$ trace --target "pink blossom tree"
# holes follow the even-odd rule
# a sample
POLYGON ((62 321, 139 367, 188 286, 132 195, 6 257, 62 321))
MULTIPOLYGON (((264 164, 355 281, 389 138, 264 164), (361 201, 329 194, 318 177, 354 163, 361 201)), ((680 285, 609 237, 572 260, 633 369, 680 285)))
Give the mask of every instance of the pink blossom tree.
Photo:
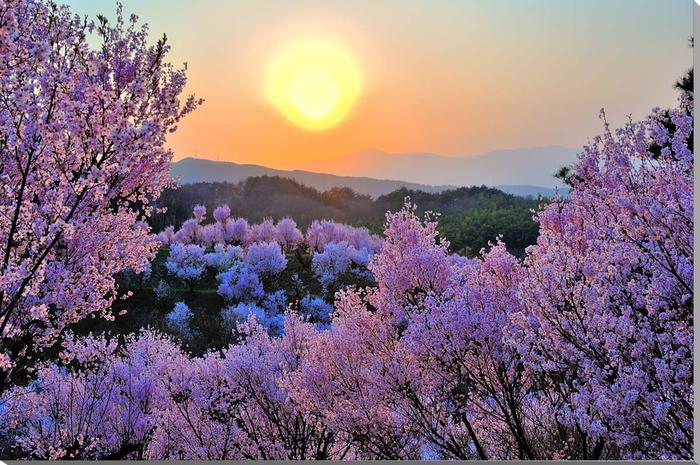
POLYGON ((242 218, 237 218, 235 219, 228 219, 224 225, 225 230, 224 237, 226 241, 229 241, 236 245, 245 245, 251 240, 251 234, 248 222, 242 218))
POLYGON ((59 362, 41 365, 37 370, 38 380, 30 386, 13 388, 7 391, 0 421, 0 429, 12 432, 14 448, 24 456, 37 459, 147 458, 147 448, 157 423, 157 413, 169 399, 163 396, 162 381, 176 366, 189 363, 185 355, 170 339, 149 331, 145 331, 137 335, 128 336, 120 348, 117 340, 102 337, 66 338, 59 362))
POLYGON ((335 243, 346 242, 358 250, 366 249, 371 254, 376 253, 381 247, 382 241, 380 237, 371 235, 366 228, 359 227, 355 227, 327 220, 314 220, 308 228, 306 234, 306 243, 312 251, 316 251, 323 252, 326 243, 335 243))
POLYGON ((269 218, 258 224, 253 225, 250 230, 250 240, 254 242, 273 242, 278 238, 279 234, 277 228, 274 223, 272 219, 269 218))
POLYGON ((170 247, 170 251, 165 266, 166 270, 171 274, 176 277, 188 286, 190 290, 193 290, 195 283, 202 278, 206 270, 207 260, 205 256, 205 249, 201 246, 194 244, 188 244, 176 243, 170 247))
POLYGON ((189 366, 176 367, 165 385, 171 402, 167 410, 162 413, 160 427, 154 436, 149 452, 151 457, 163 459, 197 459, 201 460, 224 459, 283 459, 290 460, 327 459, 335 456, 334 432, 325 427, 321 417, 306 408, 306 401, 298 402, 289 394, 288 385, 294 382, 293 377, 305 360, 315 334, 313 326, 294 316, 286 320, 284 338, 270 338, 265 330, 251 319, 244 330, 248 335, 247 342, 228 348, 223 355, 213 353, 192 361, 189 366))
POLYGON ((650 118, 613 131, 606 125, 604 134, 585 147, 573 170, 571 202, 555 201, 539 213, 540 237, 527 253, 527 276, 519 291, 524 308, 514 320, 518 327, 512 338, 531 370, 545 377, 560 399, 559 419, 580 432, 581 447, 574 457, 599 459, 609 450, 629 458, 692 458, 693 386, 693 155, 689 146, 692 127, 692 106, 686 99, 680 108, 668 112, 675 130, 671 131, 657 119, 658 111, 650 118), (656 153, 649 148, 654 146, 663 148, 656 153))
POLYGON ((322 417, 291 395, 292 387, 317 334, 312 325, 291 314, 285 322, 284 338, 273 338, 252 318, 240 327, 247 340, 223 351, 209 353, 201 357, 189 357, 170 339, 149 331, 127 337, 124 343, 103 337, 67 338, 60 362, 44 364, 39 368, 40 377, 36 383, 8 390, 0 417, 1 432, 12 434, 12 443, 18 455, 40 459, 115 459, 124 458, 165 460, 184 459, 283 459, 292 460, 342 458, 347 450, 337 446, 334 432, 326 427, 322 417))
POLYGON ((285 251, 290 251, 295 249, 300 246, 304 239, 303 235, 297 227, 296 222, 292 219, 287 217, 280 220, 276 223, 277 231, 277 239, 285 251))
POLYGON ((144 221, 151 211, 151 202, 169 182, 170 151, 164 147, 166 134, 175 130, 180 119, 200 103, 191 96, 183 102, 180 97, 186 82, 185 69, 176 69, 165 60, 170 49, 164 37, 152 46, 148 42, 148 28, 138 26, 135 15, 125 21, 119 9, 115 25, 100 17, 96 23, 73 15, 67 7, 39 0, 13 0, 0 2, 0 374, 0 391, 7 385, 14 371, 21 369, 34 354, 53 343, 64 327, 94 313, 110 318, 110 306, 117 294, 113 274, 127 268, 141 270, 153 257, 157 245, 144 221))

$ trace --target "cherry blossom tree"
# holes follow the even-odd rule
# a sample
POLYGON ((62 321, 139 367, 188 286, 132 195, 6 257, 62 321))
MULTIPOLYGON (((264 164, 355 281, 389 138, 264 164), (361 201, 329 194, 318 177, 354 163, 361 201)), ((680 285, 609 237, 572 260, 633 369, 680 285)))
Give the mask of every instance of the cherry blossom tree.
POLYGON ((317 296, 307 295, 299 302, 299 306, 303 313, 305 315, 309 317, 311 321, 317 322, 322 328, 327 328, 327 326, 330 322, 334 308, 330 303, 326 302, 323 298, 317 296))
POLYGON ((228 220, 225 224, 225 240, 230 241, 236 245, 244 245, 249 242, 251 234, 248 222, 242 218, 237 218, 234 220, 228 220))
POLYGON ((325 245, 323 252, 318 252, 313 254, 312 263, 312 268, 316 276, 325 288, 333 283, 344 273, 349 271, 352 261, 353 249, 346 243, 329 243, 325 245))
POLYGON ((258 274, 247 264, 241 263, 233 266, 226 271, 219 274, 216 278, 219 280, 218 293, 228 300, 233 301, 257 301, 263 298, 265 294, 265 290, 258 274))
POLYGON ((323 252, 324 248, 327 243, 336 243, 345 242, 351 245, 357 250, 367 249, 370 254, 376 253, 381 248, 382 240, 380 237, 371 235, 366 228, 355 227, 326 220, 314 220, 306 231, 306 242, 312 251, 323 252))
POLYGON ((277 242, 256 242, 247 248, 244 258, 244 262, 249 265, 252 270, 262 276, 275 276, 282 272, 287 267, 287 260, 280 246, 277 242))
POLYGON ((292 316, 285 323, 285 337, 272 339, 258 324, 251 320, 245 330, 248 335, 245 343, 231 347, 222 354, 213 353, 192 361, 190 365, 176 368, 165 383, 165 389, 171 402, 160 416, 161 421, 149 449, 150 456, 162 459, 284 459, 288 460, 327 459, 335 456, 333 432, 326 427, 319 416, 309 412, 304 403, 297 403, 286 388, 305 359, 315 333, 312 326, 292 316))
POLYGON ((262 223, 256 224, 251 227, 250 232, 250 240, 254 242, 274 242, 279 235, 277 228, 274 223, 272 219, 265 219, 262 223))
POLYGON ((170 339, 150 331, 145 331, 137 335, 128 336, 119 348, 118 340, 99 337, 77 338, 70 336, 66 338, 59 363, 41 364, 37 371, 37 381, 26 387, 17 387, 8 391, 0 422, 0 429, 11 432, 13 446, 19 455, 36 459, 94 459, 147 458, 147 446, 156 426, 157 412, 170 399, 162 396, 161 380, 174 368, 190 362, 170 339))
POLYGON ((188 244, 176 243, 170 247, 170 251, 165 266, 168 272, 175 276, 186 284, 192 291, 194 284, 204 275, 206 268, 205 249, 201 246, 194 244, 188 244))
POLYGON ((189 340, 192 336, 191 321, 194 315, 189 307, 183 302, 176 302, 173 309, 166 316, 166 324, 169 330, 174 334, 185 340, 189 340))
POLYGON ((231 213, 229 205, 221 205, 214 210, 213 215, 215 220, 220 223, 225 223, 229 218, 231 213))
POLYGON ((513 339, 530 368, 547 378, 561 400, 560 419, 581 432, 582 445, 577 458, 598 458, 610 451, 632 458, 692 458, 693 428, 693 224, 693 154, 689 147, 693 121, 687 99, 679 109, 668 112, 676 131, 671 131, 654 116, 614 131, 606 125, 604 134, 585 147, 573 169, 571 202, 556 201, 539 213, 540 233, 537 243, 528 251, 527 276, 519 291, 525 309, 520 313, 513 339), (657 154, 649 148, 663 147, 657 154))
POLYGON ((220 271, 226 271, 237 263, 241 261, 243 257, 243 253, 241 248, 237 246, 226 245, 219 243, 214 246, 214 250, 205 254, 203 258, 208 266, 220 271))
POLYGON ((285 251, 289 251, 294 250, 301 245, 304 239, 304 236, 298 228, 296 222, 290 218, 283 218, 277 222, 277 239, 285 251))
POLYGON ((180 119, 200 104, 195 98, 180 99, 186 82, 185 69, 176 69, 165 60, 170 49, 165 37, 150 45, 147 26, 138 26, 136 16, 125 19, 120 8, 114 25, 101 17, 95 22, 73 15, 67 7, 40 0, 5 0, 0 3, 0 373, 0 392, 35 353, 52 344, 64 328, 92 313, 111 318, 109 307, 117 295, 113 274, 129 267, 139 272, 153 257, 157 245, 144 221, 151 211, 151 202, 169 183, 171 152, 164 147, 166 135, 175 130, 180 119))

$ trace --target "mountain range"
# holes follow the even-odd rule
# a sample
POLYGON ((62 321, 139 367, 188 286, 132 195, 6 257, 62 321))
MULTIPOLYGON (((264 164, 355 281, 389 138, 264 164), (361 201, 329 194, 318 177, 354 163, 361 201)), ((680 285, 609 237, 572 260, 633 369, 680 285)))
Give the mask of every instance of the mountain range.
POLYGON ((560 146, 552 145, 534 148, 492 151, 481 155, 451 157, 429 153, 412 152, 394 153, 373 149, 363 151, 334 159, 314 161, 312 165, 298 167, 312 171, 350 176, 363 176, 378 179, 396 179, 408 182, 430 185, 444 185, 461 186, 484 185, 492 187, 502 185, 529 185, 550 188, 561 186, 560 182, 552 176, 561 166, 570 164, 575 160, 577 150, 560 146))
POLYGON ((359 193, 366 194, 376 198, 402 188, 427 192, 440 192, 462 186, 487 185, 517 196, 554 196, 558 187, 560 194, 566 195, 567 191, 553 175, 560 166, 571 164, 575 158, 575 150, 557 146, 550 146, 537 149, 504 150, 473 157, 448 157, 425 153, 404 153, 400 154, 371 150, 327 162, 315 162, 314 167, 326 172, 275 169, 253 164, 241 164, 188 157, 171 164, 171 174, 182 184, 223 181, 236 183, 250 177, 261 176, 277 176, 289 178, 322 191, 335 187, 348 187, 359 193), (350 175, 331 174, 342 172, 350 175))

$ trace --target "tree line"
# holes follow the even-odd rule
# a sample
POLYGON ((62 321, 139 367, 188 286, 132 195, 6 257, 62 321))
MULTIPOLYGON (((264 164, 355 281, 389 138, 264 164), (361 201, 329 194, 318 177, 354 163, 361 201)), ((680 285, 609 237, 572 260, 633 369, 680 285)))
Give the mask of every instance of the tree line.
POLYGON ((375 199, 346 187, 336 187, 322 192, 291 179, 274 176, 250 177, 240 183, 208 182, 188 184, 165 190, 157 201, 157 206, 166 210, 155 215, 149 220, 153 229, 159 231, 170 225, 178 226, 188 219, 194 206, 201 205, 211 209, 223 204, 228 205, 233 215, 257 222, 270 218, 274 220, 291 216, 301 228, 307 227, 315 220, 326 219, 367 228, 375 233, 382 233, 386 211, 395 211, 401 208, 406 197, 411 197, 420 208, 419 213, 430 211, 441 214, 438 220, 441 233, 450 241, 450 250, 469 256, 474 256, 500 235, 516 255, 522 255, 525 248, 535 242, 538 228, 533 218, 533 210, 548 200, 518 197, 487 186, 463 187, 438 193, 427 193, 403 188, 375 199))

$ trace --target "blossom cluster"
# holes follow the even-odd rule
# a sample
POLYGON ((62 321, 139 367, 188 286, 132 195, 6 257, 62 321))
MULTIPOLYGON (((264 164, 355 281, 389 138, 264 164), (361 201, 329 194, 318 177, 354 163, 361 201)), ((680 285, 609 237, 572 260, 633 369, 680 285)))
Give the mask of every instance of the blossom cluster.
POLYGON ((316 276, 324 287, 326 288, 335 283, 344 273, 351 272, 362 275, 368 263, 369 257, 369 253, 366 249, 358 250, 346 242, 330 242, 324 245, 323 252, 314 252, 312 259, 312 268, 316 276))
MULTIPOLYGON (((193 210, 192 217, 183 222, 179 230, 168 226, 157 236, 160 243, 170 250, 164 266, 170 275, 191 289, 207 275, 209 268, 215 272, 218 282, 218 292, 229 304, 222 312, 222 322, 227 329, 234 327, 231 322, 234 315, 238 321, 247 319, 247 315, 252 314, 274 332, 282 328, 278 323, 268 324, 263 322, 278 322, 287 305, 286 300, 282 306, 266 306, 263 301, 273 295, 269 284, 278 279, 288 266, 288 253, 297 258, 310 254, 310 261, 301 258, 301 262, 318 281, 326 298, 332 301, 334 293, 352 283, 374 283, 373 275, 367 268, 370 258, 381 249, 384 240, 373 235, 365 228, 354 227, 329 221, 314 221, 304 235, 291 218, 284 218, 276 222, 268 219, 258 224, 249 225, 245 219, 230 217, 230 207, 223 205, 216 208, 213 215, 214 221, 206 224, 207 210, 203 205, 196 205, 193 210)), ((308 295, 306 302, 316 302, 307 314, 320 324, 329 323, 331 313, 318 303, 323 297, 308 295)), ((307 306, 300 299, 296 307, 304 313, 307 306)))
POLYGON ((173 275, 192 287, 194 283, 203 276, 208 260, 205 260, 205 249, 201 246, 194 244, 186 244, 176 243, 170 249, 169 257, 165 265, 166 269, 173 275))
POLYGON ((381 237, 372 234, 365 228, 352 226, 327 220, 314 220, 304 235, 292 218, 283 218, 275 222, 269 218, 258 224, 249 224, 245 218, 231 218, 229 206, 223 204, 214 210, 214 222, 205 225, 206 209, 203 205, 196 205, 193 210, 193 217, 183 222, 178 230, 173 225, 166 228, 156 236, 161 245, 170 246, 177 244, 196 244, 206 248, 218 245, 236 245, 244 248, 254 243, 275 242, 286 252, 302 249, 312 252, 323 252, 327 244, 345 243, 357 250, 370 255, 377 253, 381 248, 383 241, 381 237))

